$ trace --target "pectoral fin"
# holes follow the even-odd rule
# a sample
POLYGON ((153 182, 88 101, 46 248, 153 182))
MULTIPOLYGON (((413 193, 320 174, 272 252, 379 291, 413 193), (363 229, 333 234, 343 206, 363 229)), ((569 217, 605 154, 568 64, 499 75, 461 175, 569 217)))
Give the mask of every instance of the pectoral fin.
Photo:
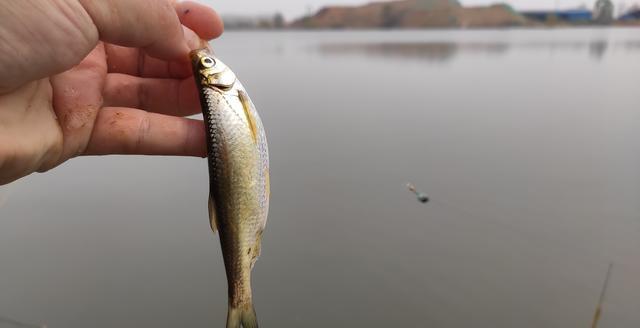
POLYGON ((238 94, 240 101, 242 104, 247 121, 254 142, 257 143, 258 128, 257 125, 256 120, 252 112, 252 105, 249 96, 244 91, 240 90, 238 94))
POLYGON ((211 228, 214 233, 218 230, 217 227, 215 211, 215 205, 213 199, 210 194, 208 202, 208 206, 210 221, 211 228))

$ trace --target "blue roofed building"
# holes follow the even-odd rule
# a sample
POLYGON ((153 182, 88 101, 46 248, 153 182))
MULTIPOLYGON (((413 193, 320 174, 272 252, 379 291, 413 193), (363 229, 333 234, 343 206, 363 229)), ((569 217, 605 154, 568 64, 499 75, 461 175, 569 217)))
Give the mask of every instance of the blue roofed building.
POLYGON ((571 10, 563 10, 557 11, 553 10, 545 11, 544 10, 538 11, 529 11, 521 12, 520 14, 529 19, 534 21, 545 22, 554 21, 558 21, 574 23, 584 23, 592 21, 593 17, 592 11, 585 9, 573 9, 571 10))
POLYGON ((620 17, 619 20, 624 21, 629 21, 640 20, 640 8, 636 8, 627 12, 620 17))

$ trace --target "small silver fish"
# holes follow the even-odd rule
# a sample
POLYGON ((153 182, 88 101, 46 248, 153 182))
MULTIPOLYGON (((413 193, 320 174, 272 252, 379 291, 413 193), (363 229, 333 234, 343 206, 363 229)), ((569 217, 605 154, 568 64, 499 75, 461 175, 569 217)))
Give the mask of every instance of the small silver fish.
POLYGON ((191 52, 192 67, 198 89, 207 135, 208 158, 210 182, 209 213, 211 226, 214 231, 219 230, 221 246, 227 275, 229 307, 226 328, 250 328, 259 327, 252 301, 251 282, 251 271, 260 253, 262 235, 266 225, 269 203, 270 192, 268 146, 262 123, 254 106, 242 85, 233 72, 207 49, 202 49, 191 52))

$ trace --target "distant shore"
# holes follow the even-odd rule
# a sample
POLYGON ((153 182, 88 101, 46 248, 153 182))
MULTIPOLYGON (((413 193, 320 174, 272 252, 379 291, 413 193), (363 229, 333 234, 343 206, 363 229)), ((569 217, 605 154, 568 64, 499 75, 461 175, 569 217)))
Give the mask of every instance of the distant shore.
POLYGON ((509 30, 542 30, 565 29, 600 28, 640 28, 640 22, 636 23, 617 23, 605 26, 594 24, 587 24, 577 25, 573 24, 539 25, 513 26, 508 27, 500 26, 490 27, 492 26, 482 27, 444 27, 422 28, 333 28, 303 28, 289 27, 277 28, 247 27, 239 28, 233 27, 225 27, 225 31, 232 32, 312 32, 329 31, 339 33, 339 32, 378 31, 382 32, 387 31, 391 32, 406 31, 430 31, 447 30, 456 31, 509 30))
POLYGON ((401 0, 386 2, 374 2, 360 6, 330 6, 322 8, 315 13, 294 20, 287 23, 281 14, 259 17, 225 17, 225 27, 230 30, 361 30, 418 29, 460 29, 511 28, 518 27, 533 28, 597 26, 611 26, 634 27, 640 26, 640 10, 634 9, 619 19, 613 19, 613 8, 608 8, 609 12, 583 9, 552 11, 517 12, 507 4, 497 4, 488 6, 470 7, 463 6, 456 0, 401 0))

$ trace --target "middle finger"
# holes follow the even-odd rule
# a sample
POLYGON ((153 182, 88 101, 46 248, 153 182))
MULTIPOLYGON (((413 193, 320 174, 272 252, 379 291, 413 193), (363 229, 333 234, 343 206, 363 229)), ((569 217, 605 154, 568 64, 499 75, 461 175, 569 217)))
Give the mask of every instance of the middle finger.
POLYGON ((194 82, 192 77, 181 79, 169 79, 147 78, 137 77, 125 74, 112 73, 107 75, 106 81, 103 93, 105 107, 130 107, 163 114, 177 116, 189 116, 200 112, 199 96, 194 82))

